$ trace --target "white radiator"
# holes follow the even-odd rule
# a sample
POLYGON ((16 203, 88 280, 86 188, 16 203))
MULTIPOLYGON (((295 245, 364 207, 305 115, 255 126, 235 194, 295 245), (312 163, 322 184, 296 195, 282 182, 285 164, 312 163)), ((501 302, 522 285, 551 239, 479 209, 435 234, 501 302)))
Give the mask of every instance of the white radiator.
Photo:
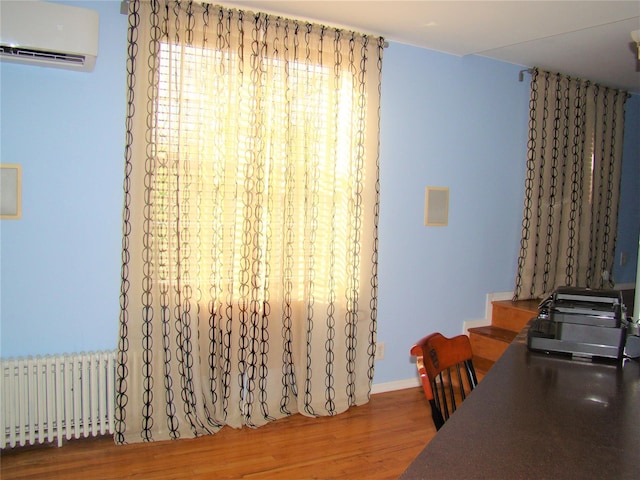
POLYGON ((4 440, 1 447, 31 444, 57 441, 59 447, 65 439, 112 434, 114 429, 115 395, 115 352, 97 352, 55 356, 33 357, 1 360, 0 397, 0 431, 4 433, 4 440))

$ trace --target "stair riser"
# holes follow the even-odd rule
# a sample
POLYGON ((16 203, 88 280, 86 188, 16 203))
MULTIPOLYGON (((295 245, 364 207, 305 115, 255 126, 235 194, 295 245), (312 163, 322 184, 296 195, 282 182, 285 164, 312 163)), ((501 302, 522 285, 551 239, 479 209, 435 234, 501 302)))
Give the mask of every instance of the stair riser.
POLYGON ((494 362, 474 355, 473 359, 473 363, 477 377, 479 382, 489 370, 493 366, 494 362))
POLYGON ((534 300, 529 300, 514 302, 506 300, 492 302, 492 318, 491 327, 479 327, 469 329, 469 336, 476 363, 482 366, 479 370, 483 373, 489 370, 490 366, 503 354, 516 334, 521 331, 530 320, 537 315, 538 301, 534 300))
POLYGON ((518 309, 494 302, 492 306, 492 326, 502 328, 516 332, 520 332, 531 319, 536 316, 537 312, 518 309))
POLYGON ((470 341, 474 355, 495 362, 504 352, 508 347, 510 343, 497 339, 470 333, 470 341))

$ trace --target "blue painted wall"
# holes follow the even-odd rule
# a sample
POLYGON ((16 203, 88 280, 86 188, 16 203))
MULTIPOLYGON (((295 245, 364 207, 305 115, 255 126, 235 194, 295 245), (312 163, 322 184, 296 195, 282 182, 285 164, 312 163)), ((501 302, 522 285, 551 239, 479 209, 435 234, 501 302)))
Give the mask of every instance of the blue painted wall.
POLYGON ((116 346, 119 309, 119 289, 122 204, 123 152, 125 126, 126 48, 127 16, 119 14, 119 2, 66 2, 98 10, 100 17, 99 53, 94 71, 89 73, 0 62, 1 88, 1 161, 22 164, 22 219, 1 221, 1 339, 2 357, 112 349, 116 346))
POLYGON ((613 271, 613 276, 616 283, 634 283, 636 279, 639 243, 640 243, 640 95, 632 95, 627 101, 626 105, 625 126, 625 135, 623 149, 623 160, 619 212, 618 236, 616 246, 616 259, 613 271), (624 266, 620 256, 624 254, 625 259, 624 266))
POLYGON ((434 330, 449 335, 461 333, 463 321, 484 318, 486 293, 513 291, 519 248, 524 188, 528 111, 528 81, 518 82, 519 67, 478 57, 463 58, 394 43, 385 52, 382 95, 381 154, 380 287, 379 338, 386 343, 385 360, 377 363, 376 380, 382 382, 412 377, 416 365, 410 361, 409 348, 418 338, 434 330), (449 220, 447 227, 425 227, 423 223, 425 186, 444 186, 450 189, 449 220))
MULTIPOLYGON (((512 291, 520 236, 527 136, 528 81, 517 82, 520 67, 479 57, 462 58, 395 43, 385 51, 381 115, 381 178, 379 340, 386 343, 385 359, 377 363, 375 384, 416 377, 408 351, 417 337, 435 329, 447 334, 461 333, 463 321, 483 318, 487 293, 512 291), (424 187, 445 186, 450 188, 450 211, 448 227, 423 227, 424 187)), ((23 169, 23 217, 18 221, 0 221, 1 271, 1 357, 112 349, 116 348, 119 305, 122 192, 125 100, 126 16, 119 14, 119 1, 67 2, 95 9, 100 13, 100 53, 93 73, 81 73, 0 62, 1 162, 20 163, 23 169)), ((613 270, 617 282, 635 282, 640 203, 639 168, 640 97, 634 96, 628 103, 619 241, 619 250, 627 252, 627 265, 613 270)))

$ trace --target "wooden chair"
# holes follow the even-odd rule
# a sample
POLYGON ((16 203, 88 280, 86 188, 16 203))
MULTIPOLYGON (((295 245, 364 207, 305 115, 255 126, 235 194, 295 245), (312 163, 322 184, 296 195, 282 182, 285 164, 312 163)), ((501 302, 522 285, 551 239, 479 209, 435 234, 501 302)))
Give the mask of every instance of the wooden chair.
POLYGON ((411 349, 411 355, 416 356, 416 363, 425 395, 431 406, 433 421, 438 431, 449 417, 477 384, 477 378, 472 362, 472 351, 468 337, 463 334, 449 339, 438 333, 433 333, 417 342, 411 349))

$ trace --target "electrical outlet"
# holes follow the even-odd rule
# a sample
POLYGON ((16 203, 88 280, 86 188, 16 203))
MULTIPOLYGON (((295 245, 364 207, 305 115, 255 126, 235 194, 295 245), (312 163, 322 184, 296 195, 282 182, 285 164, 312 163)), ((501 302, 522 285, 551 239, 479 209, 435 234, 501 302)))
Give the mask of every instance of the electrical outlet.
POLYGON ((377 342, 376 345, 375 360, 380 360, 384 359, 385 349, 385 343, 383 342, 377 342))
POLYGON ((620 257, 620 266, 625 266, 627 262, 627 257, 625 252, 621 252, 620 257))

